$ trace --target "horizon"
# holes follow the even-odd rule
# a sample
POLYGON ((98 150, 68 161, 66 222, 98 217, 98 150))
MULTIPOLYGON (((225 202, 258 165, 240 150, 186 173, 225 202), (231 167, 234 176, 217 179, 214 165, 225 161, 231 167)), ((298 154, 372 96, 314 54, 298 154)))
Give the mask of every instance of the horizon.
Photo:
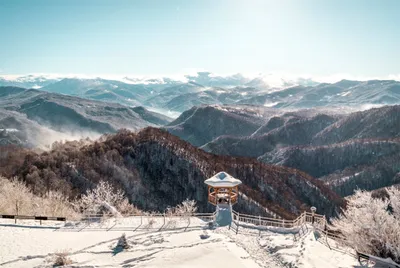
POLYGON ((9 81, 15 81, 22 79, 25 81, 30 81, 24 79, 31 78, 40 78, 56 80, 69 79, 100 79, 117 81, 134 84, 147 82, 147 80, 156 79, 160 82, 164 79, 169 79, 172 81, 186 83, 194 80, 204 74, 211 78, 229 78, 239 76, 249 82, 254 79, 260 79, 266 83, 278 87, 281 82, 290 82, 295 83, 296 81, 307 80, 318 83, 335 83, 344 80, 365 82, 373 80, 388 81, 386 80, 400 81, 400 74, 396 75, 380 76, 372 76, 368 77, 364 76, 355 76, 347 74, 335 74, 324 76, 316 76, 304 74, 300 75, 296 74, 274 73, 260 73, 252 74, 239 72, 228 74, 220 74, 202 70, 198 71, 193 70, 191 71, 184 72, 177 74, 158 74, 148 75, 126 74, 83 74, 71 73, 67 74, 45 73, 8 74, 4 74, 0 73, 0 78, 9 81))
POLYGON ((395 0, 375 1, 371 0, 337 1, 295 0, 279 1, 188 1, 178 0, 164 1, 90 0, 84 1, 17 0, 0 3, 0 28, 2 32, 2 47, 0 54, 3 61, 0 65, 0 76, 37 73, 46 74, 78 74, 90 76, 154 76, 181 76, 194 70, 211 70, 218 74, 246 73, 255 74, 262 73, 266 74, 277 73, 292 77, 320 78, 335 77, 352 80, 387 79, 399 80, 400 70, 397 60, 400 44, 400 32, 395 29, 400 20, 396 13, 400 6, 400 2, 395 0))

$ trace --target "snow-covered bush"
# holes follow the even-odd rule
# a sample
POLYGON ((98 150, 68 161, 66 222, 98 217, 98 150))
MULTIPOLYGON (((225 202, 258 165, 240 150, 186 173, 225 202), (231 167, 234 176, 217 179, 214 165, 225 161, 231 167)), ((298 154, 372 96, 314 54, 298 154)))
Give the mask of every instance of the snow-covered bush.
POLYGON ((180 216, 190 216, 197 211, 197 207, 196 202, 195 200, 189 200, 187 199, 180 204, 179 204, 175 207, 167 207, 165 210, 165 214, 167 217, 180 216))
POLYGON ((171 217, 175 215, 175 208, 173 207, 167 207, 165 210, 165 214, 167 217, 171 217))
POLYGON ((174 210, 175 212, 175 214, 183 216, 190 216, 197 211, 197 207, 196 202, 195 200, 190 200, 186 199, 186 200, 176 206, 174 210))
POLYGON ((31 191, 25 184, 25 183, 15 178, 10 180, 0 177, 0 214, 15 214, 33 216, 51 216, 66 217, 69 219, 73 219, 79 216, 74 210, 73 207, 66 197, 60 193, 51 191, 43 196, 36 196, 31 191))
POLYGON ((90 215, 107 215, 118 216, 130 214, 137 213, 138 211, 133 205, 129 203, 122 190, 113 188, 109 183, 104 181, 100 181, 98 185, 93 189, 88 191, 79 199, 74 203, 77 209, 85 214, 90 215))
POLYGON ((135 206, 131 204, 127 198, 124 198, 121 202, 117 204, 117 208, 120 213, 125 216, 130 215, 139 215, 143 214, 141 210, 140 210, 135 206))
POLYGON ((348 198, 348 203, 347 208, 337 219, 333 220, 334 226, 343 233, 346 238, 346 243, 357 250, 357 251, 386 258, 389 257, 395 261, 400 263, 400 190, 393 187, 387 188, 385 196, 378 198, 372 197, 370 192, 358 190, 354 195, 348 198))
POLYGON ((53 267, 57 267, 69 265, 73 263, 69 256, 70 255, 69 251, 65 250, 58 252, 53 255, 51 260, 53 267))

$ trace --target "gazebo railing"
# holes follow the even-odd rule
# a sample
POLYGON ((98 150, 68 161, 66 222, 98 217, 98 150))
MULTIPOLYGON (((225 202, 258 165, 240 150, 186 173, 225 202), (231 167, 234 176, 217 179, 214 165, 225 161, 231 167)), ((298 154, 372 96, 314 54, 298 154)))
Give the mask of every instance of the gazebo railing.
POLYGON ((232 193, 226 192, 221 193, 211 192, 208 196, 208 202, 213 203, 211 204, 217 205, 218 203, 218 198, 217 194, 227 194, 228 196, 228 202, 232 204, 235 204, 237 202, 238 198, 238 194, 235 192, 230 192, 232 193))

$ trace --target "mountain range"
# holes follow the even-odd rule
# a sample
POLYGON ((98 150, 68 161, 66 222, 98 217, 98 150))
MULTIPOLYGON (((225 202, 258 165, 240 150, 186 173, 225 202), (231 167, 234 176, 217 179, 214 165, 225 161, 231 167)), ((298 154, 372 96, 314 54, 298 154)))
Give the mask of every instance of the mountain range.
MULTIPOLYGON (((207 152, 225 157, 256 159, 263 163, 300 170, 318 179, 322 184, 342 196, 351 195, 356 188, 371 190, 400 183, 399 151, 400 127, 400 96, 400 83, 393 80, 354 81, 344 80, 334 83, 317 83, 311 80, 278 81, 279 87, 265 83, 265 79, 258 77, 249 79, 241 75, 225 77, 203 72, 193 76, 186 76, 186 81, 165 78, 141 80, 125 77, 121 80, 112 80, 100 78, 52 78, 29 76, 12 80, 2 79, 0 84, 24 85, 29 88, 10 86, 0 87, 0 146, 16 145, 31 148, 51 149, 50 145, 55 141, 80 139, 88 137, 96 141, 102 134, 116 133, 121 129, 138 131, 149 126, 162 128, 172 134, 207 152), (174 119, 168 116, 177 112, 181 115, 174 119)), ((164 178, 165 173, 152 174, 164 178)), ((236 174, 229 166, 223 166, 236 174)), ((184 144, 176 139, 175 143, 184 144)), ((286 214, 291 210, 286 207, 286 214)), ((256 202, 262 202, 260 197, 256 202)))
POLYGON ((319 107, 342 107, 351 108, 355 110, 386 105, 400 104, 400 82, 393 80, 380 80, 358 81, 344 80, 334 83, 319 83, 309 79, 300 78, 294 79, 279 79, 262 75, 251 78, 239 74, 228 76, 218 76, 208 72, 200 72, 194 75, 187 75, 180 79, 173 79, 165 77, 156 79, 143 79, 124 77, 118 80, 112 79, 96 78, 50 77, 33 75, 18 77, 12 79, 0 78, 0 85, 16 86, 28 88, 39 88, 45 91, 107 102, 115 102, 129 106, 138 106, 151 107, 168 111, 181 113, 195 106, 206 105, 254 105, 278 108, 293 109, 299 109, 319 107))
POLYGON ((218 106, 196 107, 184 113, 178 118, 164 127, 169 132, 207 151, 215 154, 256 158, 263 162, 300 169, 315 177, 320 179, 343 196, 352 194, 355 189, 359 188, 371 190, 399 183, 400 173, 400 166, 395 163, 400 161, 400 151, 398 146, 400 137, 400 105, 382 107, 359 112, 345 113, 339 110, 319 109, 310 109, 291 111, 268 108, 260 106, 218 106))

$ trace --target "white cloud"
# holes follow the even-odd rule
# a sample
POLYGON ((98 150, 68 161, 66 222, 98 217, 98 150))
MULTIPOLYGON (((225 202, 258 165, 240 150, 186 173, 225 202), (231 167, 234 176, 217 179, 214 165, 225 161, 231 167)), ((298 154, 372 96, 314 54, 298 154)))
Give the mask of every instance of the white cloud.
POLYGON ((393 80, 400 81, 400 74, 394 75, 396 74, 391 74, 393 75, 389 75, 388 78, 388 79, 393 80))
POLYGON ((364 104, 360 106, 359 106, 358 110, 362 111, 367 110, 374 108, 379 108, 385 106, 385 104, 364 104))

